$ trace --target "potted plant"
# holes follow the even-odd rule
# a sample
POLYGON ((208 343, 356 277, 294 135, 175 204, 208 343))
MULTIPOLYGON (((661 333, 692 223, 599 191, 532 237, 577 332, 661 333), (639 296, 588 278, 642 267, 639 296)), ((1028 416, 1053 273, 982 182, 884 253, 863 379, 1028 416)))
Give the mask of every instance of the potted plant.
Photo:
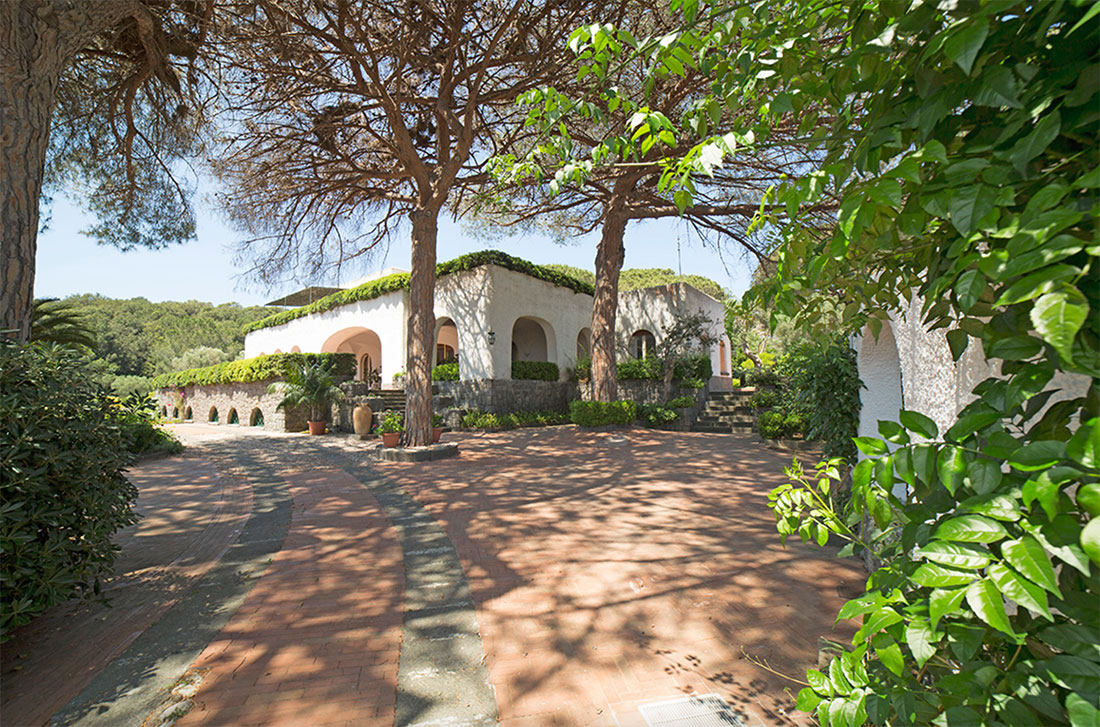
POLYGON ((398 445, 403 427, 403 413, 391 410, 388 410, 382 413, 379 425, 375 429, 376 433, 380 434, 385 447, 390 448, 395 447, 398 445))
POLYGON ((439 443, 443 430, 442 426, 444 422, 443 416, 433 413, 433 418, 432 443, 439 443))
POLYGON ((301 407, 308 408, 307 421, 311 435, 319 435, 324 433, 326 427, 325 412, 344 400, 344 393, 335 382, 331 367, 316 363, 306 363, 288 371, 285 381, 275 382, 268 389, 269 393, 279 393, 284 396, 277 406, 277 410, 301 407))
POLYGON ((406 376, 406 372, 402 369, 393 375, 392 380, 394 388, 403 388, 406 376))

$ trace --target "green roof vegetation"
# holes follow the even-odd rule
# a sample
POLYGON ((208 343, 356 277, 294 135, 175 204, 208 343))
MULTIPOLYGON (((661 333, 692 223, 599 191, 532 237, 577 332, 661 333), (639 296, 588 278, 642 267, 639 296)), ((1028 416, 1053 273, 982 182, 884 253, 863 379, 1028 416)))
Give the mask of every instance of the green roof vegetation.
MULTIPOLYGON (((648 269, 631 269, 623 269, 620 274, 619 287, 620 292, 681 282, 689 284, 706 294, 722 302, 729 297, 728 293, 718 282, 700 275, 680 275, 669 269, 654 268, 648 269)), ((564 275, 572 277, 591 285, 595 284, 595 275, 593 271, 562 264, 551 264, 544 267, 564 275)))
MULTIPOLYGON (((594 291, 592 283, 578 279, 550 266, 540 266, 498 251, 482 251, 465 255, 437 265, 436 273, 439 277, 488 265, 495 265, 527 275, 576 292, 592 295, 594 291)), ((309 305, 275 314, 251 323, 244 328, 245 333, 269 327, 279 326, 298 318, 330 310, 359 301, 370 300, 391 292, 406 289, 409 284, 409 273, 397 273, 324 297, 309 305)))
POLYGON ((153 388, 163 388, 193 385, 206 385, 261 381, 284 378, 287 374, 310 362, 332 367, 335 376, 351 376, 355 369, 355 355, 348 353, 281 353, 259 356, 248 359, 220 363, 215 365, 159 375, 152 379, 153 388))

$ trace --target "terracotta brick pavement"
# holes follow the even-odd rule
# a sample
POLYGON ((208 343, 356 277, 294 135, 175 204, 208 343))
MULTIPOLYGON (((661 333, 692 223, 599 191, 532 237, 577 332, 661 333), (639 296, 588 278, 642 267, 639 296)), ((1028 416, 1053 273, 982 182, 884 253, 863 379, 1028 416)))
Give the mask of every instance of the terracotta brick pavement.
POLYGON ((783 548, 766 504, 767 491, 784 480, 781 470, 790 458, 769 451, 748 437, 651 431, 585 432, 569 427, 478 435, 445 435, 462 443, 460 458, 428 463, 381 465, 380 470, 424 504, 444 525, 461 558, 473 592, 502 725, 642 725, 638 704, 714 692, 735 706, 748 725, 809 724, 807 716, 793 712, 793 696, 800 687, 752 663, 757 661, 796 678, 816 662, 818 636, 846 639, 848 624, 833 630, 832 619, 849 593, 864 577, 858 564, 794 542, 783 548))
POLYGON ((364 486, 340 469, 316 469, 285 474, 293 499, 292 523, 281 549, 240 608, 194 664, 194 669, 209 670, 195 699, 196 708, 177 723, 181 727, 217 725, 279 727, 341 725, 393 725, 403 606, 403 555, 394 530, 364 486))
POLYGON ((127 476, 140 489, 136 509, 142 521, 120 532, 114 540, 121 548, 114 576, 106 581, 102 592, 110 601, 110 607, 97 602, 68 602, 51 609, 27 626, 17 629, 2 651, 2 689, 0 693, 1 723, 15 727, 43 726, 55 712, 77 695, 104 666, 124 651, 127 646, 176 602, 190 584, 207 572, 236 539, 252 507, 251 489, 245 482, 220 476, 207 459, 184 456, 145 461, 128 471, 127 476))

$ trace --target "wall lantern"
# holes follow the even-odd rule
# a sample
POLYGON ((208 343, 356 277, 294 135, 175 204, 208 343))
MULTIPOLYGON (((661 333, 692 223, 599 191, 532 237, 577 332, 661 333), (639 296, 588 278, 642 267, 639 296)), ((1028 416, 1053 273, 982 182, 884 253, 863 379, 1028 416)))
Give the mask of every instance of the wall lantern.
POLYGON ((490 345, 495 345, 496 336, 495 332, 491 329, 488 333, 488 341, 490 345))

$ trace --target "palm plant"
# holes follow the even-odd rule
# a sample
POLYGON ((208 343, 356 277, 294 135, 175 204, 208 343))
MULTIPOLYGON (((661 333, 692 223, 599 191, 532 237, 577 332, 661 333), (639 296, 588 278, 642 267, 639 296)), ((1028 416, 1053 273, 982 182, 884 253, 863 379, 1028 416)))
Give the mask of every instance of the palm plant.
POLYGON ((344 400, 345 395, 336 383, 331 367, 316 363, 306 363, 301 366, 289 370, 285 380, 271 384, 268 389, 269 393, 283 393, 283 398, 277 406, 278 410, 291 408, 306 407, 309 412, 309 421, 324 421, 324 412, 344 400))
POLYGON ((89 327, 84 314, 76 310, 71 303, 53 298, 40 298, 33 301, 31 340, 46 343, 52 343, 70 348, 92 350, 96 344, 95 334, 89 327))

